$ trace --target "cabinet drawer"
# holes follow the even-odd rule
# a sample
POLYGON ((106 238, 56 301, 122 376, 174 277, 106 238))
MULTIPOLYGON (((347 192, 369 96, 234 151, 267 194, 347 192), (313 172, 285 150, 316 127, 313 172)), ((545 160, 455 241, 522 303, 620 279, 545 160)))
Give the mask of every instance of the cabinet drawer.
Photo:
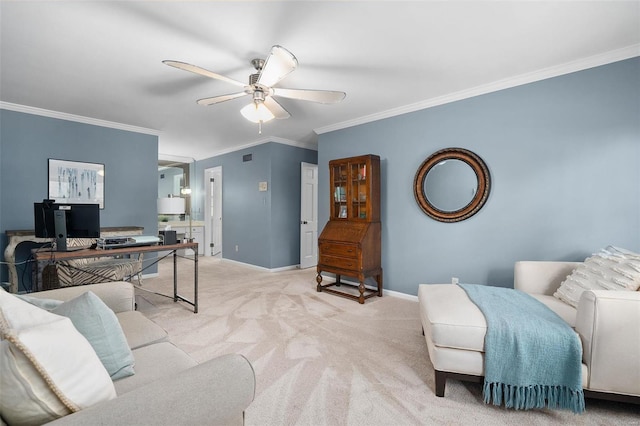
POLYGON ((324 265, 328 267, 332 267, 345 270, 351 270, 356 271, 360 269, 357 260, 352 258, 346 258, 322 255, 321 255, 320 259, 319 264, 324 265))
POLYGON ((319 246, 319 251, 321 255, 336 256, 355 258, 357 257, 357 246, 350 244, 321 243, 319 246))

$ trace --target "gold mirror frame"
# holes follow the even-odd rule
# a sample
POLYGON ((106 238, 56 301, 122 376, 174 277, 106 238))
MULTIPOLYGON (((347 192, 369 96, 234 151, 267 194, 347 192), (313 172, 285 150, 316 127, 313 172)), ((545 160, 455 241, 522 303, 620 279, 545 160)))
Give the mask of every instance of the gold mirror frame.
POLYGON ((418 204, 425 214, 434 219, 441 222, 457 222, 467 219, 475 214, 483 207, 487 200, 490 192, 491 182, 489 171, 483 160, 476 154, 468 150, 461 148, 447 148, 436 152, 426 159, 419 168, 415 176, 414 183, 414 195, 418 204), (425 189, 425 180, 428 173, 433 167, 444 161, 453 159, 459 160, 469 165, 474 172, 477 178, 478 188, 472 200, 465 206, 459 210, 451 211, 446 211, 439 209, 429 202, 425 189))

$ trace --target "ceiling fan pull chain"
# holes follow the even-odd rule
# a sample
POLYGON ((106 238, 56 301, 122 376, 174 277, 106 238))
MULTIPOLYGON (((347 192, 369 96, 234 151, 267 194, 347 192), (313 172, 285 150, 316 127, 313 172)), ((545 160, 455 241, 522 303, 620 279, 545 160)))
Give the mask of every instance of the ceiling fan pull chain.
POLYGON ((262 134, 262 121, 260 121, 258 122, 259 126, 259 134, 262 134))

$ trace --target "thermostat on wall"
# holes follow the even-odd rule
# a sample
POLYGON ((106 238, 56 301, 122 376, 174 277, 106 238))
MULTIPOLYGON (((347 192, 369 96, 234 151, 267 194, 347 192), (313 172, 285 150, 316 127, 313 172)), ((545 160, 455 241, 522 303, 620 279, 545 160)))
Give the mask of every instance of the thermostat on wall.
POLYGON ((267 182, 259 182, 259 191, 267 191, 268 187, 268 186, 267 182))

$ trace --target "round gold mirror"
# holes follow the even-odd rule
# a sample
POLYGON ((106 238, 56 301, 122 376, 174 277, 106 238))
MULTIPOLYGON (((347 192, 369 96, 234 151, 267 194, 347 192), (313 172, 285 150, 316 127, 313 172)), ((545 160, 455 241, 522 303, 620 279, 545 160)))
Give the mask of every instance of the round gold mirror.
POLYGON ((487 166, 481 158, 471 151, 461 148, 448 148, 436 152, 425 160, 419 168, 414 179, 414 194, 417 202, 423 211, 433 219, 443 222, 455 222, 464 220, 476 214, 483 206, 487 200, 490 190, 490 176, 487 166))

